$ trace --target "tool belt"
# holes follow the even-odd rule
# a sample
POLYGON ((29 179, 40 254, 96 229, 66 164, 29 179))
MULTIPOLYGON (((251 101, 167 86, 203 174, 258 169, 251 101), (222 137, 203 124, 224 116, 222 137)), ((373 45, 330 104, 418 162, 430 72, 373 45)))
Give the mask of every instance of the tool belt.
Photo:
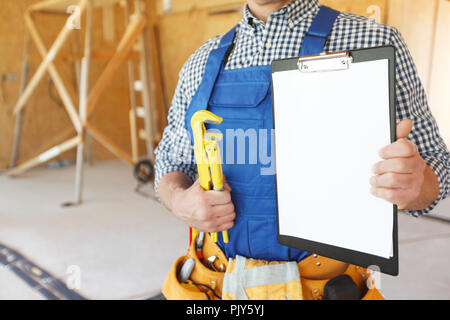
MULTIPOLYGON (((227 292, 222 292, 224 288, 224 282, 233 272, 237 263, 236 259, 228 260, 222 251, 211 239, 209 235, 205 234, 202 252, 196 251, 196 241, 192 241, 191 245, 186 255, 177 259, 171 268, 162 288, 162 292, 167 300, 205 300, 234 299, 234 295, 227 292), (194 265, 188 280, 180 282, 178 274, 185 262, 190 259, 194 260, 194 265)), ((359 296, 361 300, 383 300, 382 296, 373 285, 370 270, 313 254, 297 263, 300 283, 293 278, 285 283, 271 283, 253 288, 245 288, 246 296, 249 300, 276 299, 322 300, 328 283, 341 276, 346 275, 356 284, 359 290, 359 296), (288 291, 280 293, 280 288, 288 291), (302 292, 295 292, 297 290, 302 292)), ((281 264, 286 264, 287 269, 290 263, 278 262, 271 262, 244 258, 246 271, 251 267, 271 266, 276 264, 276 268, 282 268, 281 264)))

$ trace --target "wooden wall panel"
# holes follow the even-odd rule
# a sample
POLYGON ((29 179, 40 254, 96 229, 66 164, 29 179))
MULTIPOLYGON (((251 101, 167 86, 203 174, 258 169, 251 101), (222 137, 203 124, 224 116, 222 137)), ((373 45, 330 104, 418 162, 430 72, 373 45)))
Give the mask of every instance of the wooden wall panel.
MULTIPOLYGON (((0 8, 0 58, 0 77, 6 74, 14 74, 17 81, 8 81, 3 84, 3 95, 6 99, 7 105, 0 99, 0 170, 4 169, 9 165, 15 118, 11 115, 11 110, 18 98, 21 68, 24 45, 25 28, 23 20, 23 14, 27 7, 40 1, 36 0, 17 0, 13 1, 2 1, 0 8)), ((18 162, 24 161, 58 142, 61 142, 75 133, 71 128, 71 123, 63 108, 58 103, 59 99, 54 87, 47 80, 46 75, 27 104, 24 116, 23 131, 18 162), (49 95, 49 87, 53 91, 54 100, 49 95)), ((93 117, 93 123, 98 125, 113 140, 117 141, 124 150, 130 151, 129 122, 128 118, 129 102, 127 72, 126 65, 123 65, 103 96, 93 117)), ((114 31, 116 35, 114 42, 104 40, 101 9, 95 10, 94 21, 94 50, 106 51, 114 49, 124 30, 124 14, 121 6, 115 5, 114 31)), ((65 16, 38 14, 36 18, 36 23, 47 46, 51 44, 65 21, 65 16)), ((76 90, 74 62, 62 61, 57 57, 56 66, 61 75, 72 88, 76 90)), ((99 144, 92 142, 92 154, 94 160, 110 159, 115 157, 99 144)), ((106 59, 95 59, 92 64, 93 68, 91 80, 91 84, 96 80, 106 65, 106 59)), ((33 43, 31 47, 32 61, 30 69, 30 78, 41 61, 40 57, 33 43)), ((61 156, 61 159, 75 160, 75 152, 72 150, 61 156)), ((82 17, 82 29, 74 32, 81 40, 84 36, 84 17, 82 17)), ((70 53, 72 40, 68 40, 61 52, 70 53)), ((140 150, 145 152, 145 145, 141 143, 140 150)), ((78 100, 73 96, 75 105, 78 106, 78 100)))
POLYGON ((397 28, 402 34, 410 50, 418 69, 422 82, 429 93, 431 58, 434 41, 434 32, 436 24, 436 17, 438 0, 390 0, 389 5, 388 24, 397 28))
POLYGON ((165 15, 160 18, 160 53, 164 84, 165 101, 170 104, 178 79, 178 75, 181 68, 190 55, 209 39, 214 36, 225 32, 233 27, 241 18, 241 13, 232 11, 226 11, 222 13, 217 13, 217 11, 208 9, 202 9, 185 12, 181 12, 165 15))
POLYGON ((429 101, 431 109, 438 122, 441 134, 450 148, 450 57, 450 0, 439 0, 438 14, 436 22, 435 41, 433 48, 432 67, 430 75, 430 86, 429 101))
MULTIPOLYGON (((23 13, 26 7, 38 1, 23 0, 17 1, 3 1, 0 7, 0 52, 0 77, 7 75, 14 75, 18 80, 3 82, 0 104, 0 168, 5 169, 9 163, 15 119, 12 115, 12 109, 18 97, 24 42, 25 28, 23 20, 23 13)), ((35 93, 27 104, 27 109, 24 115, 23 127, 22 142, 18 159, 24 159, 35 155, 39 148, 45 148, 50 146, 56 138, 64 139, 68 137, 71 132, 67 132, 59 137, 60 133, 70 126, 70 121, 63 108, 58 102, 50 98, 48 93, 50 89, 57 97, 57 94, 46 75, 39 85, 35 93)), ((41 28, 47 29, 47 34, 43 37, 45 42, 49 43, 56 35, 55 25, 62 25, 63 20, 57 17, 53 22, 41 20, 41 28)), ((59 67, 60 72, 65 75, 71 75, 72 65, 66 64, 59 67)), ((30 74, 34 73, 41 60, 33 60, 30 66, 30 74)), ((34 55, 38 56, 35 46, 31 46, 31 51, 34 55)), ((65 79, 71 80, 70 76, 65 79)), ((63 155, 71 157, 72 155, 63 155)))
MULTIPOLYGON (((171 0, 167 1, 161 0, 157 0, 157 10, 158 14, 176 13, 197 10, 201 9, 222 8, 241 6, 241 7, 247 2, 244 0, 171 0)), ((323 4, 332 7, 341 11, 351 12, 360 15, 373 17, 379 10, 380 16, 380 21, 385 21, 387 12, 386 13, 387 1, 388 0, 318 0, 323 4)))
POLYGON ((157 13, 160 14, 177 13, 191 11, 205 9, 211 9, 237 7, 243 7, 247 0, 166 0, 157 0, 157 13))
POLYGON ((341 11, 354 13, 363 16, 369 17, 377 21, 377 22, 386 23, 387 17, 387 4, 388 0, 330 0, 319 0, 322 4, 341 11))
MULTIPOLYGON (((130 106, 129 99, 128 78, 127 65, 125 61, 120 67, 110 84, 102 94, 90 122, 102 130, 102 132, 117 143, 124 151, 131 152, 131 148, 129 122, 129 110, 130 106)), ((105 41, 103 34, 103 22, 102 18, 103 14, 101 9, 95 10, 93 34, 93 50, 114 51, 124 32, 125 28, 125 21, 124 10, 116 4, 115 9, 114 25, 115 41, 105 41)), ((91 69, 90 86, 92 87, 100 76, 109 61, 105 59, 94 59, 91 63, 91 69)), ((93 160, 99 160, 113 159, 117 158, 105 148, 93 139, 91 149, 93 160)), ((145 151, 145 146, 141 143, 139 146, 141 151, 145 151)), ((135 74, 138 80, 138 70, 136 67, 135 74)))
POLYGON ((416 64, 420 77, 428 95, 430 107, 438 123, 442 135, 447 144, 450 145, 450 62, 448 53, 450 49, 450 0, 390 0, 388 10, 388 23, 398 28, 404 37, 416 64))

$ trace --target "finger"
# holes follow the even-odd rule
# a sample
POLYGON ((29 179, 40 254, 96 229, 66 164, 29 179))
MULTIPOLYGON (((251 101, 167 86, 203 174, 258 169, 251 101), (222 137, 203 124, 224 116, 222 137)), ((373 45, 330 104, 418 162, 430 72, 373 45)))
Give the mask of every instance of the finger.
POLYGON ((213 215, 217 217, 232 215, 235 215, 234 206, 232 202, 229 202, 229 203, 221 205, 216 205, 211 208, 212 212, 213 215))
POLYGON ((201 230, 209 232, 217 232, 222 230, 226 230, 224 226, 228 226, 229 229, 234 222, 235 216, 233 213, 232 215, 228 215, 226 216, 220 217, 207 221, 203 222, 200 228, 201 230))
POLYGON ((399 188, 406 189, 412 186, 414 178, 415 177, 411 174, 386 173, 381 175, 374 176, 370 178, 370 183, 372 187, 379 188, 399 188))
POLYGON ((213 227, 203 229, 202 231, 205 232, 210 232, 212 233, 217 232, 215 233, 231 229, 234 225, 234 222, 227 222, 229 223, 224 223, 224 224, 213 227))
POLYGON ((226 218, 219 220, 216 221, 216 225, 209 228, 209 232, 217 232, 227 230, 232 228, 234 224, 234 219, 224 219, 226 218))
POLYGON ((231 229, 234 225, 234 221, 230 221, 230 222, 225 223, 217 227, 216 231, 214 232, 218 232, 227 230, 231 229))
POLYGON ((370 191, 373 195, 379 198, 381 198, 393 204, 394 204, 398 205, 401 210, 405 203, 407 203, 411 197, 409 190, 402 189, 380 188, 371 188, 370 191))
POLYGON ((417 154, 418 150, 416 145, 410 141, 406 139, 400 139, 395 142, 391 144, 386 146, 379 151, 379 156, 384 159, 401 158, 406 158, 415 156, 417 154))
POLYGON ((413 173, 415 168, 416 160, 413 156, 409 158, 394 158, 381 161, 375 164, 372 168, 372 172, 375 174, 381 174, 390 172, 395 173, 413 173))
POLYGON ((231 222, 235 220, 236 216, 234 211, 226 215, 216 218, 216 225, 222 225, 222 224, 231 222))
POLYGON ((206 202, 210 205, 215 205, 226 204, 230 202, 231 202, 231 197, 230 192, 226 191, 216 191, 212 190, 210 191, 205 191, 205 196, 206 202))
POLYGON ((410 133, 413 127, 413 122, 409 119, 404 119, 397 124, 396 131, 397 139, 399 139, 406 138, 410 133))

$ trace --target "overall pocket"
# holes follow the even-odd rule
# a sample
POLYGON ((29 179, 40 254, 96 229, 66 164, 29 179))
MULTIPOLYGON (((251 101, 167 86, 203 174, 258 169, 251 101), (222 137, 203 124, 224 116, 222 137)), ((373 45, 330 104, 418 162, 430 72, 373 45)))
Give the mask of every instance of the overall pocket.
MULTIPOLYGON (((223 122, 219 125, 209 124, 207 126, 208 131, 223 133, 223 139, 220 144, 223 168, 224 173, 229 183, 233 181, 255 185, 262 182, 259 178, 261 174, 260 151, 261 129, 265 129, 264 133, 266 134, 263 140, 267 143, 267 129, 265 126, 267 115, 267 110, 271 111, 271 102, 268 96, 270 86, 270 82, 264 81, 244 82, 234 81, 236 82, 219 81, 216 85, 209 104, 209 111, 223 118, 223 122)), ((267 150, 266 146, 263 150, 267 150)))

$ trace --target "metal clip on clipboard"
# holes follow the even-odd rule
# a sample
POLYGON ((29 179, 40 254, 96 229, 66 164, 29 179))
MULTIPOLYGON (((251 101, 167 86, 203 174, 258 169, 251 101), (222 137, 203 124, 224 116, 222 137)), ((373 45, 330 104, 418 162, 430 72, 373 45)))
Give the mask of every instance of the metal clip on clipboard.
POLYGON ((348 51, 329 54, 323 53, 319 55, 310 56, 306 57, 300 57, 297 62, 299 71, 304 73, 321 72, 336 71, 345 70, 349 69, 349 65, 353 62, 353 58, 348 51))

